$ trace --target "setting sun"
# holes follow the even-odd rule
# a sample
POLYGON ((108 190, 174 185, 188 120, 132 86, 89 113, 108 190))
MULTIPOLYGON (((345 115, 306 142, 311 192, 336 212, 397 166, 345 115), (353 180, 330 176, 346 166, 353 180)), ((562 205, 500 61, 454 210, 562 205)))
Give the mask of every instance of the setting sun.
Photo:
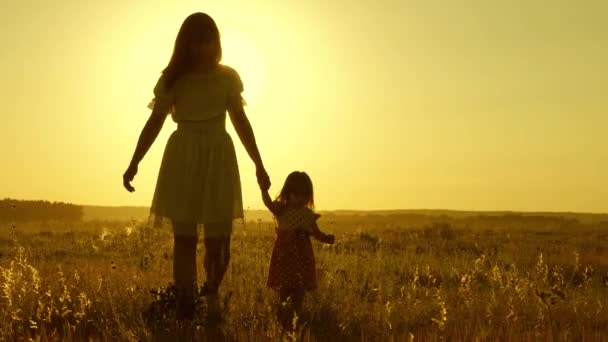
POLYGON ((252 38, 244 34, 227 29, 222 32, 222 40, 223 56, 222 63, 230 66, 236 69, 245 83, 243 96, 247 102, 255 103, 260 102, 264 95, 267 69, 263 52, 255 43, 252 38))

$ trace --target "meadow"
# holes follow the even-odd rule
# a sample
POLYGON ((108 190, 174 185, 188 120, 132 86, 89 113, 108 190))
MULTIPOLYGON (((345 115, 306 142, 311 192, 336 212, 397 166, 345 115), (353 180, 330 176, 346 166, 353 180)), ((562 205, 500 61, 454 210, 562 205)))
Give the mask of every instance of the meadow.
MULTIPOLYGON (((220 323, 207 320, 204 299, 199 303, 197 320, 179 325, 172 317, 171 292, 166 288, 172 276, 172 235, 167 229, 154 229, 136 221, 102 221, 29 223, 3 227, 0 233, 0 340, 69 341, 93 340, 110 341, 218 340, 251 341, 299 340, 308 341, 447 341, 502 340, 597 341, 608 340, 608 224, 604 222, 584 222, 574 219, 508 215, 492 217, 422 217, 403 216, 351 217, 325 216, 319 221, 323 229, 336 235, 338 243, 331 246, 314 243, 318 270, 318 290, 307 296, 299 330, 293 333, 283 332, 275 319, 276 296, 265 284, 274 235, 273 222, 249 222, 236 228, 232 240, 230 265, 220 295, 224 314, 220 323)), ((205 280, 202 265, 203 245, 199 243, 198 282, 205 280)))

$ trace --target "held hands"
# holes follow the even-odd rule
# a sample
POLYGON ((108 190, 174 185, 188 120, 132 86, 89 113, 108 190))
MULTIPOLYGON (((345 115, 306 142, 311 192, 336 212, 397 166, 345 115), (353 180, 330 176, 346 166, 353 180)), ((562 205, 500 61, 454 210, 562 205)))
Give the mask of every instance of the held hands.
POLYGON ((129 165, 129 166, 123 175, 123 185, 127 191, 131 192, 135 191, 135 189, 130 183, 134 178, 134 177, 137 173, 138 169, 137 165, 129 165))
POLYGON ((262 191, 267 191, 270 187, 271 184, 270 179, 264 167, 259 167, 257 168, 256 169, 256 173, 257 181, 259 186, 262 191))

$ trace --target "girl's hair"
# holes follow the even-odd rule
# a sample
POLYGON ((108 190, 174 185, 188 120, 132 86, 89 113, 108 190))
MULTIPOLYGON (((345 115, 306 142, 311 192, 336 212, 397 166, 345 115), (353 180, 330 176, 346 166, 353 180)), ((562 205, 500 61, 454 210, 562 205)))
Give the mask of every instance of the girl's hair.
POLYGON ((287 204, 290 194, 298 195, 302 195, 306 200, 306 204, 310 209, 314 208, 314 200, 313 187, 312 182, 309 176, 304 172, 299 171, 295 171, 290 173, 287 178, 279 195, 277 196, 276 201, 283 204, 287 204))
POLYGON ((173 84, 182 74, 190 69, 195 62, 195 57, 200 57, 193 54, 193 45, 207 43, 212 45, 211 52, 205 56, 200 56, 205 64, 205 69, 212 69, 220 63, 222 56, 222 51, 219 30, 214 20, 208 15, 201 12, 190 14, 183 22, 177 35, 172 56, 167 66, 163 71, 166 78, 166 87, 170 88, 173 84))

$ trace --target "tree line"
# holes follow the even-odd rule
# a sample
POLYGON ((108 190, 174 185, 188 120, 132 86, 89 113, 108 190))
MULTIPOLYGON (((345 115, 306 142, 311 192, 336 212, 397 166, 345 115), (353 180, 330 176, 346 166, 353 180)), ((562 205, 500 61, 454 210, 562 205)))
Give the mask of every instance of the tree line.
POLYGON ((43 221, 77 221, 82 219, 83 215, 83 207, 78 205, 61 202, 54 202, 39 200, 19 200, 6 198, 0 201, 0 222, 20 222, 43 221))

